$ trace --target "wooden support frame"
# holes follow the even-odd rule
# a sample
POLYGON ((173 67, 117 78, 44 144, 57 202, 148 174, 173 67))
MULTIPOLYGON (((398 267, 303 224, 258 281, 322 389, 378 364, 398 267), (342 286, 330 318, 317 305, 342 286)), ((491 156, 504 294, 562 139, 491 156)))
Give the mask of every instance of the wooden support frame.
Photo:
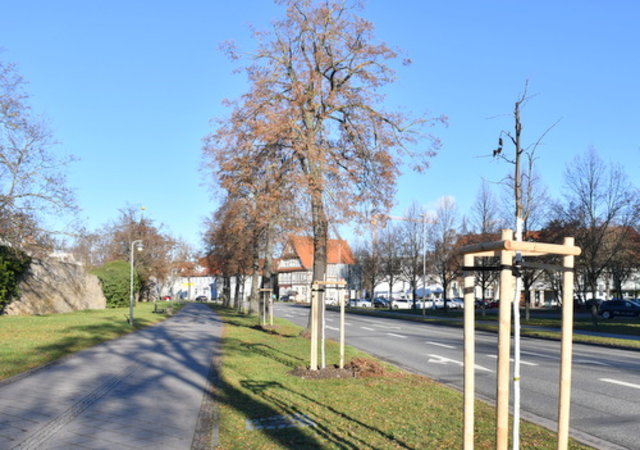
MULTIPOLYGON (((563 450, 568 449, 571 384, 572 335, 573 327, 573 292, 575 256, 580 255, 581 249, 575 246, 573 237, 565 238, 562 245, 545 243, 514 241, 512 230, 502 230, 501 241, 476 244, 463 247, 459 252, 464 255, 463 265, 470 270, 475 264, 475 257, 490 256, 499 256, 501 260, 498 353, 498 370, 496 392, 496 449, 507 449, 508 443, 510 350, 511 316, 511 306, 514 277, 511 268, 515 251, 525 256, 539 256, 550 254, 563 256, 563 266, 534 263, 527 263, 526 266, 563 272, 563 295, 562 318, 561 359, 558 406, 558 437, 557 448, 563 450)), ((474 442, 473 430, 474 426, 475 372, 474 273, 467 269, 464 275, 464 450, 473 449, 474 442)))
MULTIPOLYGON (((334 281, 314 281, 312 284, 311 309, 311 337, 310 360, 310 370, 318 370, 318 350, 319 344, 317 320, 320 308, 320 297, 319 293, 325 291, 327 287, 333 287, 337 289, 344 289, 347 284, 345 280, 336 280, 334 281)), ((344 337, 345 333, 344 328, 344 297, 341 302, 340 331, 340 368, 344 367, 344 337)))

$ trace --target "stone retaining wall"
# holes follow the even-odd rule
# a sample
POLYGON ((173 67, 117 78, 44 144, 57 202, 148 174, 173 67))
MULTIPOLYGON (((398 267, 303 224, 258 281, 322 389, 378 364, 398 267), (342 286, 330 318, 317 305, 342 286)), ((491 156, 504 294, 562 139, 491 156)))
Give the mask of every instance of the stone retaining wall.
POLYGON ((5 315, 23 315, 59 313, 88 309, 104 309, 107 304, 97 277, 86 272, 82 266, 75 264, 46 260, 33 260, 25 279, 19 284, 20 296, 5 308, 5 315))

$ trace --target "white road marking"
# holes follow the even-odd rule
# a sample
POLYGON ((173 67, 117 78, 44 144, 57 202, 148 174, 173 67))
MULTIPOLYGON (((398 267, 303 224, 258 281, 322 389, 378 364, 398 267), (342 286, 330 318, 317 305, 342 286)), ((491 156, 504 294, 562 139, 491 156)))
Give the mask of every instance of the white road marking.
POLYGON ((636 389, 640 389, 640 385, 638 384, 630 383, 612 379, 606 378, 601 378, 598 380, 605 382, 619 385, 636 389))
POLYGON ((573 362, 575 364, 596 365, 602 366, 611 367, 611 365, 607 363, 588 359, 574 359, 573 362))
MULTIPOLYGON (((533 363, 521 360, 520 363, 521 365, 532 366, 538 366, 538 364, 537 363, 533 363)), ((488 357, 493 359, 497 359, 497 355, 485 355, 488 357)), ((514 362, 514 359, 512 358, 509 359, 511 360, 509 361, 514 362)))
POLYGON ((539 353, 535 352, 527 351, 521 351, 522 354, 526 354, 532 356, 536 356, 549 359, 558 359, 558 357, 556 356, 552 356, 539 353))
POLYGON ((406 336, 400 335, 392 333, 386 333, 387 335, 400 338, 404 339, 408 337, 406 336))
MULTIPOLYGON (((430 357, 428 361, 430 363, 441 364, 445 364, 452 363, 462 367, 463 366, 463 362, 455 360, 438 355, 432 354, 427 355, 430 357)), ((495 372, 492 370, 476 364, 475 367, 476 369, 486 371, 491 373, 495 372)))
POLYGON ((374 329, 367 327, 362 326, 359 328, 369 331, 375 331, 374 329))
POLYGON ((446 348, 451 349, 455 349, 456 347, 451 345, 443 344, 431 341, 426 341, 426 343, 432 345, 446 348))
POLYGON ((353 324, 349 322, 347 322, 345 320, 344 324, 345 322, 345 325, 349 325, 349 326, 353 324))
POLYGON ((328 322, 332 322, 335 320, 331 318, 326 318, 324 319, 328 322))
POLYGON ((326 326, 326 328, 331 330, 338 331, 339 331, 339 328, 332 327, 330 326, 326 326))
POLYGON ((398 330, 402 328, 398 326, 393 326, 378 324, 375 325, 375 326, 388 329, 394 329, 398 330))

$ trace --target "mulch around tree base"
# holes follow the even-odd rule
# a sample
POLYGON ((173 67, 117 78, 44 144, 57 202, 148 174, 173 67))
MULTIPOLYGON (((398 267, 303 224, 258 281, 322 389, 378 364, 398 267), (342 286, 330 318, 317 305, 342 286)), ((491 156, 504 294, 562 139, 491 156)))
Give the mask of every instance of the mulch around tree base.
POLYGON ((322 369, 314 370, 304 367, 299 367, 289 372, 289 374, 306 379, 324 379, 347 378, 356 378, 381 377, 386 375, 383 367, 378 362, 365 358, 355 358, 346 364, 343 369, 338 368, 335 364, 322 369))

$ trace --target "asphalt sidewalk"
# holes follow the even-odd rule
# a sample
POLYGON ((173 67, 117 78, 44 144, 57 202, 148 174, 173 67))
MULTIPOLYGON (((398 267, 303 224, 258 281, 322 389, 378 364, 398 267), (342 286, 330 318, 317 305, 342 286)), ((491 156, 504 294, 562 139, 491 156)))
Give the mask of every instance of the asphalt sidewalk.
POLYGON ((216 440, 214 403, 209 392, 210 380, 216 376, 214 362, 220 354, 222 323, 213 311, 204 304, 188 304, 176 315, 159 324, 71 355, 35 371, 14 377, 0 384, 0 448, 15 449, 180 449, 199 448, 216 440))

